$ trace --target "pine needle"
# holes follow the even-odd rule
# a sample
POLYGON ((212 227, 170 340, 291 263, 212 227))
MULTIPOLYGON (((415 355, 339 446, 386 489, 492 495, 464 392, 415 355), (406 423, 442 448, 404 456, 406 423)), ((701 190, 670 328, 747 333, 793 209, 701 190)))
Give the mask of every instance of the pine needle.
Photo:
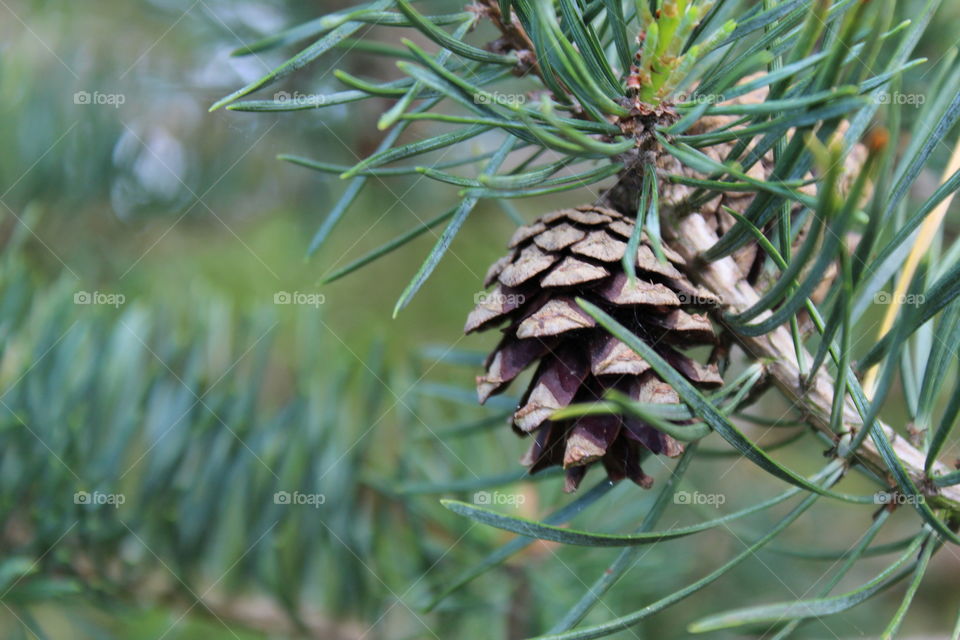
MULTIPOLYGON (((906 259, 891 300, 883 319, 877 340, 884 338, 890 331, 902 305, 907 298, 907 290, 923 257, 929 249, 949 209, 955 192, 942 201, 924 221, 919 230, 911 250, 906 259)), ((866 397, 871 400, 876 389, 879 364, 875 364, 868 369, 864 376, 863 387, 866 397)), ((945 182, 960 169, 960 141, 958 141, 942 177, 941 184, 945 182)))

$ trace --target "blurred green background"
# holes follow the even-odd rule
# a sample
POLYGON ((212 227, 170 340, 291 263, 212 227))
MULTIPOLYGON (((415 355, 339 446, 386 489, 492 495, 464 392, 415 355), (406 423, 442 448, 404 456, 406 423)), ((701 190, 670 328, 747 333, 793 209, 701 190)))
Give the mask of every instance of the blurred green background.
MULTIPOLYGON (((338 7, 333 3, 219 0, 0 1, 0 236, 3 242, 0 383, 1 508, 0 631, 4 637, 99 638, 521 638, 549 628, 606 568, 616 550, 563 548, 537 543, 425 612, 424 606, 509 536, 463 521, 438 505, 439 496, 467 498, 477 489, 509 492, 523 515, 540 518, 574 499, 562 494, 556 477, 519 482, 522 444, 499 421, 510 400, 482 410, 473 406, 472 379, 488 337, 462 338, 459 331, 484 272, 515 224, 496 207, 480 206, 443 263, 409 308, 391 320, 394 302, 435 239, 432 234, 328 287, 317 286, 322 276, 440 212, 456 192, 413 179, 373 182, 318 256, 304 259, 310 239, 343 188, 338 180, 275 160, 280 152, 350 164, 376 145, 375 115, 384 104, 363 104, 284 116, 206 110, 213 101, 283 61, 279 54, 230 58, 232 48, 338 7), (322 497, 323 504, 284 504, 277 492, 322 497), (304 294, 318 304, 274 304, 283 292, 304 294)), ((595 623, 627 612, 708 572, 774 521, 781 510, 695 539, 652 546, 587 620, 595 623)), ((685 622, 701 613, 749 601, 802 596, 834 563, 765 552, 693 599, 615 637, 685 638, 685 622)), ((692 471, 692 485, 725 492, 727 512, 783 490, 744 463, 722 455, 692 471)), ((783 544, 842 550, 854 543, 871 518, 826 503, 788 532, 783 544)), ((919 635, 952 624, 957 555, 947 547, 923 588, 905 630, 919 635)), ((652 494, 619 485, 583 519, 592 529, 627 530, 643 516, 652 494)), ((804 638, 862 637, 874 629, 872 607, 896 607, 898 591, 858 611, 804 627, 804 638)), ((293 76, 276 90, 336 91, 331 61, 293 76)), ((816 470, 822 447, 812 442, 790 449, 790 464, 804 472, 816 470)), ((339 64, 368 77, 391 77, 392 70, 358 55, 339 64)), ((934 60, 954 35, 946 15, 923 46, 934 60)), ((672 506, 659 528, 694 522, 697 510, 672 506)), ((883 560, 868 561, 843 584, 859 585, 883 560)), ((670 468, 653 460, 648 471, 661 483, 670 468)), ((546 210, 555 202, 524 202, 527 213, 546 210)), ((763 413, 779 417, 787 408, 771 401, 763 413)), ((452 154, 485 152, 482 141, 452 154)), ((911 514, 896 514, 910 532, 911 514)), ((602 478, 591 475, 580 494, 602 478)), ((852 490, 870 490, 852 477, 852 490)))

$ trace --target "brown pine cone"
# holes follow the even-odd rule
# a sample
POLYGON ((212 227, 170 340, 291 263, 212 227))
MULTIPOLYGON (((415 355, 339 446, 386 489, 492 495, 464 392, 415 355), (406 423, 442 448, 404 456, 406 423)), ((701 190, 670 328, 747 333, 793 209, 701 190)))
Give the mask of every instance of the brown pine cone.
POLYGON ((490 267, 484 286, 495 285, 468 317, 465 332, 484 330, 506 323, 501 342, 487 360, 486 374, 477 378, 479 401, 502 391, 524 370, 536 363, 536 371, 511 422, 516 433, 535 437, 523 460, 533 472, 558 464, 566 470, 565 490, 575 491, 590 464, 600 460, 612 480, 626 477, 647 488, 653 480, 642 471, 640 462, 648 452, 676 457, 684 448, 674 438, 633 417, 615 415, 589 416, 567 421, 551 421, 552 414, 570 404, 600 400, 608 389, 617 389, 640 403, 679 403, 678 395, 640 356, 602 329, 574 301, 579 296, 599 305, 652 347, 694 384, 705 389, 723 384, 715 365, 704 365, 682 352, 687 348, 715 342, 714 329, 708 317, 692 312, 692 308, 716 304, 713 294, 695 286, 677 269, 685 264, 680 256, 664 246, 666 261, 661 263, 644 237, 636 257, 637 279, 630 283, 621 263, 634 227, 633 220, 607 208, 585 206, 548 213, 530 225, 519 228, 509 244, 510 252, 490 267))

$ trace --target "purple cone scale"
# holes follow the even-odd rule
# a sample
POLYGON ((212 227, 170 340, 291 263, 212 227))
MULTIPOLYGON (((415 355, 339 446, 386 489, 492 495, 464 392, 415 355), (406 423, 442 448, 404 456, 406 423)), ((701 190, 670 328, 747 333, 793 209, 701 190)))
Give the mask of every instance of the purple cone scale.
POLYGON ((485 363, 486 372, 476 379, 480 402, 507 389, 525 370, 533 372, 511 421, 514 431, 532 441, 522 460, 533 472, 559 465, 565 469, 565 490, 575 491, 590 466, 600 463, 613 481, 628 478, 646 489, 653 481, 641 468, 641 461, 648 455, 678 456, 684 448, 677 440, 632 416, 596 415, 560 421, 550 419, 559 410, 571 404, 601 400, 612 388, 641 403, 678 404, 679 396, 638 354, 609 334, 575 302, 579 296, 601 307, 653 348, 694 385, 707 390, 723 384, 716 367, 699 362, 688 351, 715 342, 714 328, 701 307, 693 307, 688 300, 705 306, 717 302, 710 293, 692 284, 683 274, 684 260, 668 247, 663 247, 664 262, 659 260, 646 238, 642 236, 635 260, 637 278, 629 279, 622 264, 635 221, 613 210, 593 205, 552 212, 517 230, 509 243, 510 253, 492 265, 484 281, 488 290, 466 321, 466 333, 499 328, 503 337, 485 363))

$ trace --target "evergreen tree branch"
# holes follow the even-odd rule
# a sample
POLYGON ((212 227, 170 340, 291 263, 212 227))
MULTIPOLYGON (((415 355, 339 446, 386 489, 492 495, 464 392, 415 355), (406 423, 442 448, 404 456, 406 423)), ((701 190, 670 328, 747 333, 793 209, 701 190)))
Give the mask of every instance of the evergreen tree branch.
MULTIPOLYGON (((839 439, 829 425, 835 385, 830 374, 822 367, 810 383, 805 383, 805 376, 799 366, 794 343, 787 327, 781 326, 767 334, 756 336, 735 335, 745 350, 755 358, 766 363, 767 372, 780 390, 806 414, 811 425, 838 443, 838 451, 851 442, 864 427, 863 420, 849 397, 844 404, 843 415, 844 434, 839 439)), ((669 230, 676 250, 694 266, 690 274, 721 299, 725 312, 739 313, 753 306, 761 297, 745 279, 733 259, 728 257, 711 262, 702 259, 701 255, 717 243, 718 237, 698 212, 677 219, 677 224, 669 230)), ((928 498, 937 498, 948 501, 952 512, 960 511, 960 486, 932 487, 924 471, 925 455, 889 426, 877 420, 877 424, 891 442, 894 450, 918 486, 924 490, 928 498)), ((865 439, 855 456, 874 471, 886 477, 889 473, 878 448, 871 440, 865 439)), ((940 462, 931 468, 934 475, 949 473, 949 469, 940 462)))

